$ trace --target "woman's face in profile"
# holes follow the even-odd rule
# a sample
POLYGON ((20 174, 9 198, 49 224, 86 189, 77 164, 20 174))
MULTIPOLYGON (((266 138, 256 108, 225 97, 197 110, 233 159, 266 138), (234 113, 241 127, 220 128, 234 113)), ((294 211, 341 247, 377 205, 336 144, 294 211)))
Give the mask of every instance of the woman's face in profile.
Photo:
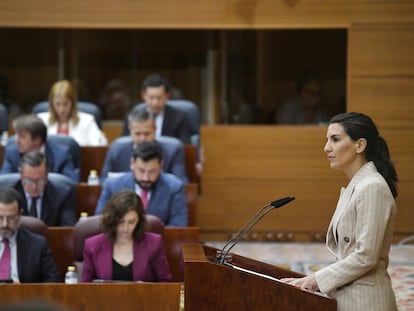
POLYGON ((356 147, 357 143, 353 141, 345 131, 342 125, 338 123, 334 123, 329 125, 327 132, 327 138, 325 146, 324 151, 327 155, 331 168, 338 169, 346 172, 348 169, 352 168, 355 161, 357 157, 356 147))
POLYGON ((131 210, 126 213, 118 223, 116 232, 117 234, 117 239, 130 239, 138 223, 139 219, 139 217, 136 211, 132 210, 131 210))
POLYGON ((56 114, 56 116, 59 122, 66 122, 69 120, 72 109, 72 103, 68 97, 61 95, 55 95, 53 99, 52 105, 54 110, 56 114))

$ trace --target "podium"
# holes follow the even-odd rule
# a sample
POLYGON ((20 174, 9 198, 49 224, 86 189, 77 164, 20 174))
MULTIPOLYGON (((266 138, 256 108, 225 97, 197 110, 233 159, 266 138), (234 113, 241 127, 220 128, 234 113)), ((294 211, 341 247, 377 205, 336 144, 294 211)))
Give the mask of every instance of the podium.
POLYGON ((184 268, 185 304, 185 311, 222 310, 257 310, 306 311, 311 310, 328 311, 337 309, 336 300, 317 293, 306 291, 279 281, 280 278, 289 277, 300 277, 304 275, 283 268, 267 264, 234 254, 230 265, 215 263, 217 249, 199 244, 183 244, 184 268))

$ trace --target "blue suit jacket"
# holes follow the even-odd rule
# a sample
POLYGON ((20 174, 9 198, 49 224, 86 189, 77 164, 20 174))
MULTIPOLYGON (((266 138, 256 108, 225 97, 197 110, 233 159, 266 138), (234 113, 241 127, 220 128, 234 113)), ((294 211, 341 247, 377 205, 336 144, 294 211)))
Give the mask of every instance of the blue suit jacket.
MULTIPOLYGON (((130 166, 133 150, 133 145, 131 137, 122 137, 115 140, 111 145, 107 152, 101 172, 101 180, 104 181, 107 177, 109 172, 129 172, 132 166, 130 166)), ((155 141, 161 146, 163 159, 163 171, 169 173, 173 174, 181 179, 184 183, 188 182, 185 166, 185 153, 183 144, 177 139, 173 137, 161 137, 155 141)))
POLYGON ((16 240, 17 250, 17 260, 19 279, 21 283, 55 282, 59 282, 59 274, 57 270, 50 250, 45 237, 34 233, 24 228, 20 227, 17 232, 16 240))
MULTIPOLYGON (((166 226, 187 226, 188 220, 186 201, 185 190, 184 184, 175 176, 169 173, 161 172, 159 179, 155 187, 151 192, 151 196, 147 208, 147 213, 157 216, 163 221, 166 226)), ((105 205, 110 198, 117 192, 123 189, 135 189, 135 180, 132 172, 128 172, 121 176, 108 178, 105 180, 95 213, 96 214, 102 213, 105 205)))
MULTIPOLYGON (((133 281, 158 282, 167 282, 172 281, 172 276, 169 269, 169 265, 164 250, 162 236, 152 233, 145 233, 144 238, 139 241, 134 241, 133 252, 133 281)), ((102 233, 86 239, 83 252, 83 263, 82 282, 90 282, 95 279, 112 280, 112 260, 113 246, 107 235, 102 233)))
MULTIPOLYGON (((75 204, 76 206, 74 188, 67 185, 54 183, 48 179, 42 198, 41 215, 40 219, 49 226, 72 226, 77 222, 75 204)), ((20 193, 22 200, 23 215, 28 215, 29 211, 25 194, 21 181, 20 180, 13 187, 20 193)))
MULTIPOLYGON (((79 180, 79 175, 75 169, 73 163, 68 147, 62 144, 53 144, 49 142, 46 142, 45 147, 45 152, 48 164, 48 171, 62 174, 67 176, 76 182, 80 181, 79 180)), ((4 159, 2 168, 0 173, 13 173, 18 172, 18 170, 20 159, 20 154, 17 146, 14 142, 6 145, 4 159)))

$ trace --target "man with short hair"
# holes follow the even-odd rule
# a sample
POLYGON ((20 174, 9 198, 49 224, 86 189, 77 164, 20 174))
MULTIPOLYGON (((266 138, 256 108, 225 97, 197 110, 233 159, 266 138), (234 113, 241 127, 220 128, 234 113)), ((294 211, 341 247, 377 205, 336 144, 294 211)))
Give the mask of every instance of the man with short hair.
POLYGON ((47 166, 47 162, 44 154, 38 151, 29 151, 22 156, 19 169, 21 179, 13 186, 23 198, 22 203, 23 214, 33 216, 39 218, 49 226, 72 226, 76 223, 75 194, 74 187, 66 184, 56 182, 48 178, 47 166))
POLYGON ((131 171, 121 176, 115 177, 110 177, 105 180, 95 213, 96 214, 102 213, 105 205, 112 195, 123 189, 134 189, 141 199, 148 214, 154 215, 160 218, 166 226, 187 226, 188 219, 184 184, 177 177, 173 175, 162 171, 162 153, 160 147, 154 142, 146 142, 144 141, 135 147, 130 163, 131 167, 131 171))
POLYGON ((163 161, 162 171, 173 174, 181 179, 184 183, 188 182, 185 166, 185 153, 183 144, 177 139, 173 137, 163 137, 155 138, 155 126, 151 112, 144 109, 132 111, 128 117, 129 125, 130 139, 123 137, 119 138, 113 142, 107 152, 101 172, 101 180, 107 178, 109 173, 130 171, 130 162, 132 157, 133 149, 139 144, 145 141, 155 142, 160 145, 162 151, 163 161))
MULTIPOLYGON (((191 132, 189 122, 184 112, 167 104, 167 100, 169 99, 171 86, 167 80, 158 74, 151 74, 145 78, 141 86, 141 96, 146 104, 146 108, 154 115, 154 119, 156 131, 156 137, 165 136, 170 136, 175 137, 182 141, 185 144, 190 144, 191 132)), ((128 122, 125 120, 123 135, 128 135, 128 122)), ((136 109, 143 109, 141 108, 133 108, 136 109)))
POLYGON ((74 167, 71 155, 70 155, 68 147, 62 144, 51 143, 47 141, 47 128, 41 119, 34 115, 30 114, 18 117, 13 121, 13 125, 16 136, 15 143, 8 143, 5 148, 5 154, 2 168, 0 173, 11 173, 18 172, 20 157, 28 151, 37 150, 46 154, 49 172, 59 173, 67 176, 76 182, 80 179, 74 167))
POLYGON ((24 228, 19 226, 20 222, 21 206, 20 207, 21 197, 15 189, 9 188, 0 188, 0 278, 5 279, 11 279, 15 282, 26 283, 51 282, 59 282, 59 274, 57 270, 50 250, 45 237, 34 233, 24 228))

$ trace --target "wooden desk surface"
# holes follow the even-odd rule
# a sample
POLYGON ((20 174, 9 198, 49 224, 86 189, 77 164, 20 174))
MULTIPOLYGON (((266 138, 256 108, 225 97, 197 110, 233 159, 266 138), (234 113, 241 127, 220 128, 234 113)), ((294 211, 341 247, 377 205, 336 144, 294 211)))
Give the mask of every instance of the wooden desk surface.
POLYGON ((107 283, 103 284, 89 283, 83 283, 70 285, 55 283, 46 283, 44 284, 11 284, 0 286, 0 302, 5 303, 31 301, 43 301, 61 305, 71 311, 109 311, 120 310, 127 311, 131 310, 150 311, 158 311, 179 310, 181 283, 107 283))

